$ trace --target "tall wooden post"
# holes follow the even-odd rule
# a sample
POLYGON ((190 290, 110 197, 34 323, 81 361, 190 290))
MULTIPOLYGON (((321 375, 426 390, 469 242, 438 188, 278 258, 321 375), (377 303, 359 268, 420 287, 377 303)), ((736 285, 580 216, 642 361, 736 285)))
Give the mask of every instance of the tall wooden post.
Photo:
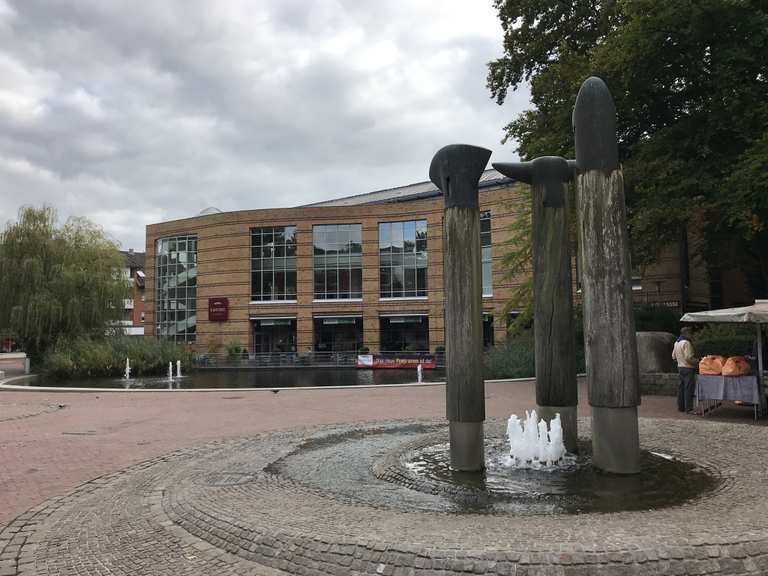
POLYGON ((583 83, 577 97, 573 115, 576 148, 578 227, 582 284, 585 347, 589 402, 592 408, 593 464, 604 471, 626 474, 639 472, 639 444, 637 408, 640 402, 638 364, 631 286, 630 261, 622 171, 619 165, 616 131, 616 112, 613 100, 605 83, 599 78, 591 77, 583 83))
POLYGON ((483 367, 482 296, 481 252, 479 218, 478 183, 491 154, 490 150, 468 145, 449 145, 439 150, 433 158, 429 173, 431 181, 442 190, 444 197, 444 272, 446 363, 446 413, 449 425, 451 468, 466 471, 476 471, 484 469, 484 431, 485 409, 483 367))
POLYGON ((568 452, 576 452, 578 439, 576 407, 578 402, 575 355, 575 336, 573 320, 571 259, 568 218, 568 197, 565 184, 572 179, 574 162, 560 157, 541 157, 529 162, 492 164, 498 171, 514 179, 532 184, 533 218, 532 222, 533 238, 534 313, 536 388, 537 413, 548 422, 559 412, 562 421, 564 442, 568 452))

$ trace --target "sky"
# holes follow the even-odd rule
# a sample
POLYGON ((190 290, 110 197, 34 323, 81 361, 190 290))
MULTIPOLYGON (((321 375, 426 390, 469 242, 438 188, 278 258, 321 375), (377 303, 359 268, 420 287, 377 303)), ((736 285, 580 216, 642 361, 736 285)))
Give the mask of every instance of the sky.
POLYGON ((211 205, 224 211, 292 206, 424 181, 434 152, 449 143, 469 143, 493 149, 492 161, 516 160, 515 143, 501 144, 504 126, 530 105, 527 87, 510 94, 502 107, 495 103, 485 85, 488 62, 502 55, 502 30, 491 0, 220 0, 0 0, 0 227, 15 219, 21 206, 54 206, 61 222, 70 216, 83 216, 98 224, 125 249, 144 250, 145 224, 193 216, 211 205))

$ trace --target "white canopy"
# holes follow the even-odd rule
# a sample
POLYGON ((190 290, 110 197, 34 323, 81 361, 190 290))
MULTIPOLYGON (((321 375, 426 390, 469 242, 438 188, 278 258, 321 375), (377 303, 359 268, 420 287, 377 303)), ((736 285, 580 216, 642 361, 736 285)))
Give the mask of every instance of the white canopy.
POLYGON ((754 304, 750 306, 688 313, 682 316, 681 321, 695 323, 745 323, 760 324, 764 323, 768 324, 768 300, 756 300, 754 304))

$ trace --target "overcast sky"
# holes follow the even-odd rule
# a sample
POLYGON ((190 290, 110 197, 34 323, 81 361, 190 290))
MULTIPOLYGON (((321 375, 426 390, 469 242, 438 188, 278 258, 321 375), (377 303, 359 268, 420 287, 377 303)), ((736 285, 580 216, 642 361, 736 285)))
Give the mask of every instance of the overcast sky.
POLYGON ((502 31, 490 0, 219 0, 0 0, 0 226, 15 218, 20 205, 53 205, 62 220, 71 215, 85 216, 98 223, 125 248, 144 249, 144 224, 191 216, 210 205, 227 210, 291 206, 427 180, 428 163, 438 147, 459 141, 494 149, 492 160, 516 159, 512 142, 502 147, 503 126, 529 105, 527 91, 511 94, 503 107, 496 105, 485 88, 486 63, 501 54, 502 31))

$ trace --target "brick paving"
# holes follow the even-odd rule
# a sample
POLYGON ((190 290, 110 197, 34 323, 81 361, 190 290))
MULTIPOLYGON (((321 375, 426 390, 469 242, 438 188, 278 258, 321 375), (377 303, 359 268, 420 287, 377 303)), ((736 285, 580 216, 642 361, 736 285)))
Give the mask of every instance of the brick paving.
MULTIPOLYGON (((94 574, 105 573, 160 574, 277 574, 281 563, 269 567, 210 543, 209 533, 200 538, 169 519, 162 502, 165 479, 179 464, 194 465, 195 458, 214 448, 203 443, 218 439, 226 450, 263 432, 308 426, 418 418, 441 418, 445 391, 440 385, 423 387, 328 390, 238 391, 145 393, 139 392, 82 393, 0 391, 0 526, 6 524, 0 539, 0 576, 20 574, 94 574), (62 550, 71 550, 73 536, 77 545, 86 545, 69 567, 62 550), (141 557, 143 569, 130 565, 141 557)), ((741 548, 728 548, 726 556, 717 542, 695 547, 697 556, 709 550, 691 569, 735 572, 737 564, 746 572, 763 573, 762 526, 755 525, 750 547, 737 562, 729 564, 741 548)), ((488 383, 486 395, 489 417, 503 417, 533 406, 533 385, 529 383, 488 383)), ((743 424, 726 426, 716 440, 725 447, 768 432, 763 426, 751 426, 745 411, 736 415, 743 424)), ((640 415, 676 419, 674 397, 645 397, 640 415)), ((414 554, 413 565, 381 562, 365 565, 376 573, 422 573, 420 555, 414 554)), ((289 573, 352 573, 351 569, 323 567, 316 550, 305 557, 312 561, 299 572, 291 565, 289 573)), ((485 557, 468 569, 490 572, 493 561, 485 557)), ((509 566, 545 566, 525 558, 509 566)), ((694 425, 695 417, 685 416, 678 425, 694 425)), ((343 558, 359 561, 356 548, 343 558)), ((582 398, 579 412, 588 414, 587 402, 582 398)), ((756 472, 750 476, 763 482, 766 476, 756 472)), ((285 518, 278 507, 268 510, 285 518)), ((698 429, 679 429, 684 435, 698 429)), ((705 518, 713 524, 711 509, 705 518)), ((719 424, 703 424, 706 429, 719 424)))

